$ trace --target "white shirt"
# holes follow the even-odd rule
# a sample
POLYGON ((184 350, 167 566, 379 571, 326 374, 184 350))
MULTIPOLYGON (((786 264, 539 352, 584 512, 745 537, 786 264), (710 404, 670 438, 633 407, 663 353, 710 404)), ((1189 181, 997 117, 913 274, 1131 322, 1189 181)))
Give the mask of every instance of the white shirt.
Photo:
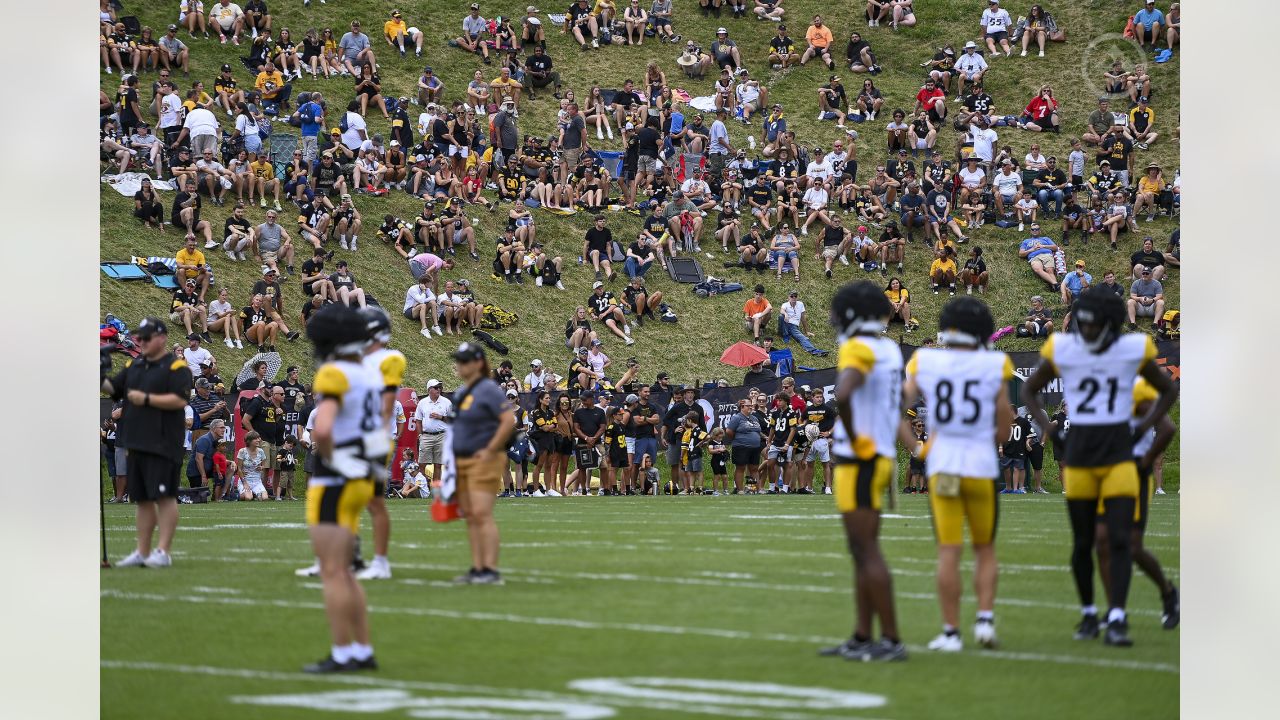
POLYGON ((1030 170, 1044 170, 1047 166, 1047 160, 1043 154, 1035 155, 1029 153, 1024 156, 1024 168, 1030 170))
POLYGON ((980 166, 971 171, 966 167, 958 173, 963 186, 970 189, 979 187, 982 183, 986 173, 980 166))
MULTIPOLYGON (((194 411, 190 404, 184 406, 184 419, 187 424, 194 422, 194 411)), ((189 425, 188 425, 184 435, 184 449, 191 450, 191 441, 192 433, 189 425)))
POLYGON ((195 349, 189 348, 183 348, 183 357, 187 364, 189 369, 193 376, 200 376, 200 365, 213 362, 213 357, 209 350, 203 347, 199 347, 195 349))
POLYGON ((784 321, 792 325, 800 327, 802 318, 806 311, 806 305, 801 301, 797 300, 793 301, 789 300, 781 305, 781 314, 784 321))
POLYGON ((993 158, 993 147, 998 139, 998 134, 993 130, 989 128, 983 129, 976 125, 971 125, 969 129, 969 134, 973 138, 974 146, 974 154, 983 161, 990 162, 993 158))
POLYGON ((162 129, 179 125, 179 116, 182 106, 182 102, 175 93, 169 93, 161 98, 160 106, 159 125, 162 129))
POLYGON ((406 311, 413 309, 416 305, 430 303, 435 299, 435 295, 429 287, 425 288, 419 284, 414 284, 408 288, 403 309, 406 311))
POLYGON ((605 353, 594 350, 588 353, 587 360, 588 364, 597 375, 603 377, 604 374, 605 364, 609 359, 605 353))
POLYGON ((555 387, 558 382, 558 378, 552 373, 544 367, 541 373, 531 372, 525 376, 523 386, 530 391, 535 391, 543 389, 551 389, 555 387))
POLYGON ((257 122, 252 116, 243 114, 238 114, 235 121, 235 126, 242 136, 257 135, 259 131, 257 122))
POLYGON ((220 317, 234 310, 230 302, 224 302, 216 299, 208 305, 208 321, 211 323, 220 317))
POLYGON ((219 135, 219 126, 216 116, 208 109, 198 106, 188 113, 183 123, 183 127, 187 129, 191 138, 209 135, 215 137, 219 135))
POLYGON ((1002 8, 998 8, 995 10, 987 9, 982 12, 981 19, 981 23, 988 34, 997 32, 1006 31, 1012 24, 1012 20, 1008 12, 1002 8))
POLYGON ((972 53, 964 52, 955 62, 955 68, 964 74, 969 75, 986 70, 988 65, 984 57, 976 52, 972 53))
POLYGON ((687 196, 692 196, 709 192, 709 187, 705 182, 694 177, 690 177, 681 184, 681 191, 687 196))
POLYGON ((230 28, 232 22, 243 15, 242 9, 236 3, 229 3, 224 6, 220 3, 216 3, 210 13, 211 17, 215 18, 224 28, 230 28))
POLYGON ((452 407, 451 401, 441 393, 439 398, 433 401, 428 393, 420 398, 413 417, 423 432, 438 432, 446 429, 446 424, 443 419, 429 417, 434 413, 446 418, 451 411, 452 407))
POLYGON ((1019 174, 1014 172, 1006 173, 1002 171, 994 176, 992 182, 1001 194, 1008 196, 1016 193, 1021 185, 1021 178, 1019 174))
POLYGON ((419 115, 418 121, 418 130, 419 134, 429 136, 431 128, 435 120, 438 116, 433 113, 424 112, 419 115))
POLYGON ((759 99, 759 89, 756 85, 745 83, 737 85, 736 92, 739 104, 744 104, 754 102, 759 99))
POLYGON ((1085 154, 1079 150, 1073 150, 1068 157, 1069 173, 1073 176, 1079 176, 1083 177, 1085 165, 1085 154))
POLYGON ((364 119, 356 112, 346 111, 346 118, 348 126, 348 130, 342 134, 341 138, 344 146, 353 151, 358 150, 361 146, 365 138, 361 136, 360 131, 364 131, 367 127, 364 119))
POLYGON ((834 168, 825 156, 820 160, 815 160, 810 162, 806 168, 806 175, 815 180, 825 181, 831 177, 834 173, 834 168))
POLYGON ((829 200, 829 195, 823 185, 815 184, 810 186, 803 196, 803 201, 806 206, 815 211, 825 209, 829 200))
POLYGON ((832 151, 827 153, 823 161, 830 166, 833 174, 843 174, 844 168, 848 160, 848 153, 843 151, 839 153, 832 151))
MULTIPOLYGON (((310 450, 311 437, 311 433, 314 429, 316 419, 317 409, 313 408, 309 414, 304 427, 302 435, 300 438, 301 442, 308 446, 308 450, 310 450)), ((227 425, 229 431, 231 426, 227 425)))

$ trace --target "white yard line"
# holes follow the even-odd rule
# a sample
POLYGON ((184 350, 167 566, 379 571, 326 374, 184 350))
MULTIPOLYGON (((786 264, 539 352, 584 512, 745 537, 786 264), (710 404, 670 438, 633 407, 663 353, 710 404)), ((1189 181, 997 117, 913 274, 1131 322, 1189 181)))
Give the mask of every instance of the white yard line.
MULTIPOLYGON (((467 612, 434 608, 369 606, 369 613, 435 617, 482 622, 497 622, 572 628, 593 631, 627 631, 652 634, 700 636, 734 640, 770 641, 810 645, 820 645, 832 642, 832 637, 795 635, 783 633, 761 633, 732 629, 704 628, 636 623, 597 622, 571 618, 559 618, 483 612, 467 612)), ((1178 666, 1173 664, 1068 655, 1056 655, 1003 651, 984 651, 968 654, 974 657, 1148 671, 1178 674, 1178 666)), ((169 595, 103 590, 100 597, 132 601, 146 601, 174 604, 194 603, 315 610, 323 610, 323 603, 278 599, 259 599, 186 595, 169 595)), ((926 652, 923 647, 911 646, 912 652, 926 652)))

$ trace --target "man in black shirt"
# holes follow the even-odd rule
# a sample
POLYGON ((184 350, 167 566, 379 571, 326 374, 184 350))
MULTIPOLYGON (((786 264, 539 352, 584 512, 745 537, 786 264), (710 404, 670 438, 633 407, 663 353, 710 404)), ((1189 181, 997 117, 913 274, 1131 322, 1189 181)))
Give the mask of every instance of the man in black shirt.
POLYGON ((177 497, 186 430, 184 413, 192 388, 192 377, 185 361, 169 352, 167 328, 160 319, 149 317, 140 322, 132 334, 141 356, 127 361, 122 371, 108 379, 104 375, 101 390, 117 401, 123 401, 116 443, 128 451, 127 474, 128 493, 137 507, 137 547, 117 567, 142 566, 158 568, 171 565, 170 549, 178 521, 177 497), (159 528, 158 546, 151 551, 152 532, 159 528))
POLYGON ((278 324, 279 331, 284 333, 289 341, 297 340, 300 332, 289 329, 283 318, 282 288, 277 278, 277 269, 264 266, 263 271, 263 279, 256 282, 252 290, 253 295, 263 294, 268 312, 272 320, 278 324))
POLYGON ((606 219, 604 215, 595 215, 593 226, 586 231, 581 258, 585 260, 590 260, 595 270, 595 280, 599 281, 607 275, 608 279, 613 280, 617 275, 612 269, 610 255, 612 240, 612 232, 605 226, 606 219))
POLYGON ((630 336, 630 327, 621 308, 617 303, 612 293, 604 290, 604 283, 596 280, 593 284, 592 294, 587 298, 586 305, 591 319, 597 322, 601 322, 628 345, 634 344, 634 340, 630 336))
MULTIPOLYGON (((589 494, 591 470, 599 466, 599 451, 597 447, 606 428, 604 411, 595 405, 595 393, 589 390, 581 395, 582 405, 572 413, 573 432, 578 452, 586 450, 596 455, 595 462, 585 467, 583 462, 578 462, 578 483, 584 494, 589 494)), ((599 494, 604 496, 605 490, 602 485, 599 494)))
POLYGON ((981 83, 976 83, 973 87, 971 93, 964 98, 963 104, 967 112, 957 118, 958 127, 966 128, 977 121, 976 115, 990 121, 994 105, 993 98, 984 91, 981 83))
POLYGON ((658 444, 656 436, 656 427, 661 421, 660 413, 649 403, 651 387, 642 385, 637 390, 638 401, 631 409, 631 418, 630 423, 634 431, 635 444, 630 473, 630 483, 634 488, 637 474, 645 456, 648 456, 651 461, 656 462, 658 455, 658 444))
POLYGON ((300 435, 299 425, 303 423, 307 415, 306 408, 308 402, 306 387, 299 382, 299 366, 289 366, 286 370, 286 380, 279 384, 285 392, 283 406, 285 413, 284 417, 285 421, 284 434, 300 435))
POLYGON ((560 75, 553 67, 553 61, 542 46, 538 46, 533 53, 526 58, 524 65, 526 70, 523 79, 523 86, 528 92, 529 100, 535 99, 534 88, 545 88, 548 84, 553 85, 553 98, 560 100, 560 75))
POLYGON ((318 293, 328 300, 337 300, 336 293, 332 284, 328 279, 328 274, 324 272, 324 262, 333 256, 333 251, 326 252, 323 248, 314 248, 312 258, 303 262, 301 277, 303 294, 309 297, 318 293))
POLYGON ((258 432, 262 440, 262 447, 266 453, 266 461, 262 468, 263 472, 263 482, 272 487, 273 473, 278 467, 276 460, 278 447, 282 442, 286 427, 286 418, 284 406, 285 390, 281 385, 264 386, 259 389, 259 395, 248 402, 244 408, 241 417, 242 428, 245 432, 252 431, 258 432))
MULTIPOLYGON (((816 424, 819 432, 818 437, 811 442, 804 458, 806 465, 817 461, 823 463, 824 481, 824 492, 830 495, 833 478, 833 465, 830 451, 831 439, 838 416, 838 411, 834 401, 827 401, 823 388, 814 388, 810 394, 810 401, 805 410, 805 424, 816 424)), ((802 488, 797 492, 812 491, 812 467, 806 474, 802 488)))
POLYGON ((1053 214, 1055 218, 1061 217, 1065 193, 1069 180, 1065 172, 1057 166, 1055 157, 1049 156, 1046 162, 1046 168, 1040 171, 1033 180, 1036 196, 1042 211, 1047 212, 1050 199, 1054 201, 1055 205, 1053 214))
POLYGON ((927 194, 937 189, 945 189, 947 180, 951 177, 951 162, 942 159, 941 152, 935 149, 931 152, 930 159, 923 164, 922 190, 927 194))
POLYGON ((1132 254, 1130 263, 1132 271, 1130 279, 1135 280, 1140 279, 1142 269, 1151 270, 1151 280, 1160 281, 1165 277, 1165 258, 1163 253, 1154 250, 1153 237, 1147 236, 1143 238, 1142 249, 1132 254))
POLYGON ((658 158, 662 137, 662 133, 650 123, 647 123, 636 132, 637 162, 636 180, 633 186, 632 196, 633 201, 636 193, 635 188, 648 188, 653 182, 658 169, 658 158))
POLYGON ((701 407, 696 403, 697 393, 696 388, 686 387, 680 391, 679 395, 664 415, 662 422, 663 433, 662 438, 662 445, 666 452, 666 458, 669 466, 674 469, 679 469, 681 460, 681 446, 680 435, 684 429, 682 424, 689 413, 694 411, 700 419, 699 429, 706 431, 705 416, 701 407))
POLYGON ((1005 481, 1005 489, 1001 490, 1001 494, 1026 494, 1025 485, 1026 461, 1030 439, 1030 424, 1028 419, 1024 416, 1019 418, 1010 426, 1010 433, 1006 441, 998 446, 1000 451, 1000 462, 1005 481))

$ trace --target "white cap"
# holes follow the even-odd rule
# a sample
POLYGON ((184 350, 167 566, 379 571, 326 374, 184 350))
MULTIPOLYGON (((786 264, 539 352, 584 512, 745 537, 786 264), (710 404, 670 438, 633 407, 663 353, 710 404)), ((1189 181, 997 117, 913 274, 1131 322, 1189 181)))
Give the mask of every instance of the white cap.
POLYGON ((722 33, 727 34, 727 29, 724 27, 719 27, 716 32, 716 34, 720 34, 722 33))
POLYGON ((441 381, 437 379, 429 379, 425 387, 429 390, 433 387, 441 387, 442 385, 441 381))
POLYGON ((530 362, 531 367, 543 367, 543 362, 539 359, 535 359, 530 362))
POLYGON ((592 286, 592 289, 600 288, 604 286, 604 283, 601 281, 595 281, 592 286))
POLYGON ((506 392, 506 397, 513 398, 518 397, 519 393, 513 389, 508 389, 506 392))
POLYGON ((971 40, 972 41, 968 41, 964 46, 964 49, 975 48, 977 47, 975 42, 971 40))

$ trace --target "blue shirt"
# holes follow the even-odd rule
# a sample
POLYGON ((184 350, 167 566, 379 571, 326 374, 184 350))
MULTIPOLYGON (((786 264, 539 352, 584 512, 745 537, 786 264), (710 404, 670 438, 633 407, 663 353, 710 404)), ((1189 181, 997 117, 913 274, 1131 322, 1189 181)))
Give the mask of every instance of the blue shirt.
POLYGON ((1086 272, 1082 277, 1072 270, 1061 282, 1063 286, 1067 289, 1072 296, 1078 295, 1082 290, 1086 283, 1092 286, 1093 280, 1091 275, 1086 272))
POLYGON ((314 137, 318 135, 322 127, 323 110, 319 104, 312 102, 308 102, 301 106, 298 111, 301 120, 300 131, 302 136, 309 136, 314 137))
POLYGON ((203 464, 206 477, 212 470, 213 466, 212 459, 216 449, 215 437, 210 433, 206 433, 196 440, 190 454, 187 469, 187 477, 198 477, 202 474, 196 464, 196 453, 203 455, 203 464))
POLYGON ((743 447, 754 448, 760 446, 762 439, 761 433, 762 429, 758 420, 750 415, 744 415, 740 412, 731 417, 725 428, 735 433, 731 443, 731 447, 743 447))
MULTIPOLYGON (((1050 238, 1043 236, 1039 237, 1032 237, 1025 240, 1020 244, 1020 250, 1028 250, 1036 246, 1037 243, 1051 243, 1050 238)), ((1045 247, 1040 248, 1028 254, 1026 259, 1030 259, 1044 254, 1052 254, 1053 251, 1045 247)))
POLYGON ((1153 24, 1158 22, 1164 25, 1164 15, 1157 7, 1148 12, 1145 7, 1134 15, 1134 22, 1143 26, 1144 29, 1149 30, 1152 28, 1153 24))
POLYGON ((670 117, 670 134, 677 134, 684 128, 684 117, 682 113, 678 111, 673 111, 670 117))
POLYGON ((767 116, 762 126, 766 133, 767 140, 771 142, 776 140, 778 133, 785 132, 787 128, 786 120, 781 117, 771 121, 767 116))

